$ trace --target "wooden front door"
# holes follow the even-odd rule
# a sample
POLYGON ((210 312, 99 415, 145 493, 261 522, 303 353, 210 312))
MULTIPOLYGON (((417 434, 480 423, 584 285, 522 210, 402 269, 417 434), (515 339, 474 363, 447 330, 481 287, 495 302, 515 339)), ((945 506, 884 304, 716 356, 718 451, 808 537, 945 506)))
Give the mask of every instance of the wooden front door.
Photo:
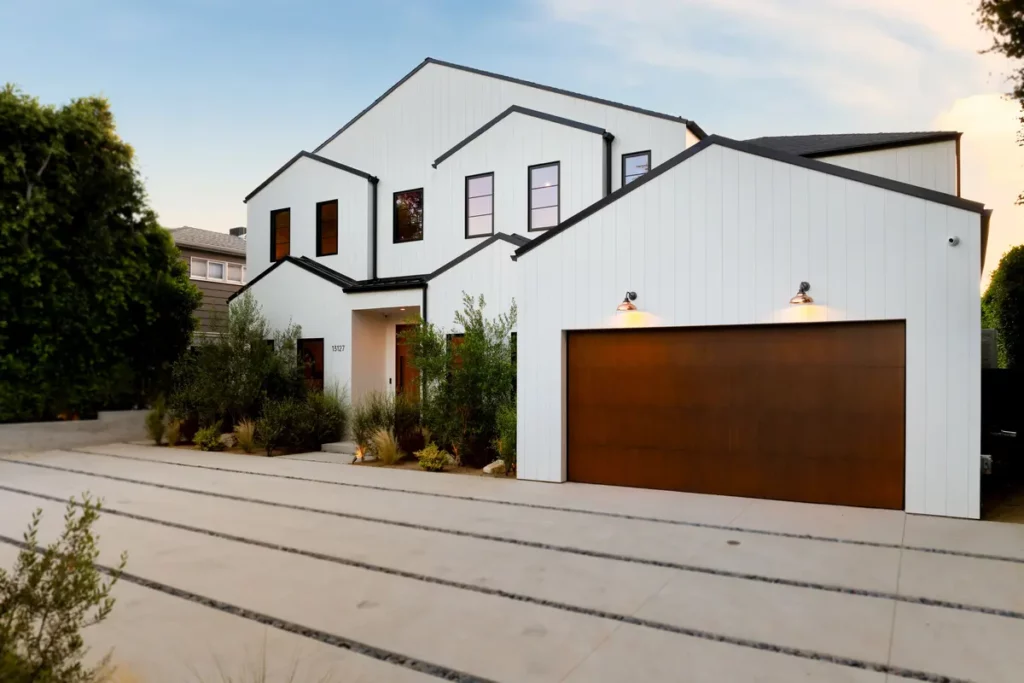
POLYGON ((324 341, 321 337, 315 339, 299 339, 297 343, 298 360, 303 370, 303 375, 307 385, 311 390, 322 391, 324 386, 324 341))
POLYGON ((569 332, 568 339, 568 478, 573 481, 796 501, 903 509, 905 464, 905 323, 883 322, 569 332))
POLYGON ((404 394, 411 398, 419 397, 419 371, 410 364, 410 348, 404 342, 402 336, 403 332, 414 329, 416 325, 396 325, 395 372, 396 372, 395 387, 396 394, 400 395, 404 394))

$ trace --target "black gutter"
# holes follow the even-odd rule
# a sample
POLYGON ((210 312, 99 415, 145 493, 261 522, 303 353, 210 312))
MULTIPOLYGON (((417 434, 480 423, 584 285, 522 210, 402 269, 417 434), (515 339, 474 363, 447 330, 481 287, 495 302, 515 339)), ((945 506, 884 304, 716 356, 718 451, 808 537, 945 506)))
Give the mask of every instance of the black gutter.
POLYGON ((605 133, 604 138, 604 154, 605 158, 604 181, 604 196, 607 197, 612 192, 612 144, 615 136, 610 133, 605 133))
POLYGON ((377 178, 368 173, 354 168, 333 160, 305 151, 300 151, 244 198, 243 203, 246 203, 301 158, 306 158, 352 174, 363 178, 370 182, 376 182, 377 178))
POLYGON ((422 303, 421 316, 424 322, 428 321, 427 305, 428 303, 428 286, 425 282, 422 291, 422 303))
POLYGON ((375 178, 371 181, 372 189, 372 203, 371 210, 372 232, 371 257, 371 266, 370 279, 377 279, 378 244, 377 246, 378 234, 378 184, 379 180, 375 178))

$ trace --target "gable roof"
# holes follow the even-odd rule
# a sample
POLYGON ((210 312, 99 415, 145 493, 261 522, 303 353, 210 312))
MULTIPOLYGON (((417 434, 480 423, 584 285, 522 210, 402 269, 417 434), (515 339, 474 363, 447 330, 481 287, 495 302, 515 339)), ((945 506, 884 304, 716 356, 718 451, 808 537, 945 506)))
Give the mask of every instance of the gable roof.
POLYGON ((417 66, 323 142, 313 150, 318 152, 335 139, 373 108, 428 64, 433 64, 546 91, 570 97, 683 124, 699 139, 706 137, 706 133, 694 122, 683 117, 667 114, 608 100, 487 71, 427 57, 417 66))
POLYGON ((300 159, 305 158, 325 164, 332 167, 361 177, 372 183, 378 182, 378 178, 370 174, 330 159, 305 151, 301 151, 293 157, 245 197, 243 201, 246 203, 279 176, 300 159))
POLYGON ((846 179, 984 215, 986 209, 982 203, 966 200, 957 196, 901 182, 828 163, 753 144, 748 141, 738 141, 716 135, 710 135, 697 144, 692 146, 651 170, 646 174, 587 207, 517 250, 513 258, 517 259, 558 234, 568 229, 709 147, 715 145, 846 179))
POLYGON ((435 168, 445 160, 512 114, 519 114, 597 134, 610 141, 615 137, 602 128, 517 105, 513 105, 500 114, 489 121, 438 157, 431 165, 435 168))
POLYGON ((849 153, 874 151, 898 147, 958 140, 962 134, 955 131, 923 131, 918 132, 854 134, 828 134, 785 136, 768 136, 746 140, 746 142, 767 147, 781 151, 811 158, 849 153))
POLYGON ((225 254, 245 256, 246 252, 246 241, 241 238, 225 233, 184 226, 184 227, 168 229, 176 245, 201 250, 225 254))

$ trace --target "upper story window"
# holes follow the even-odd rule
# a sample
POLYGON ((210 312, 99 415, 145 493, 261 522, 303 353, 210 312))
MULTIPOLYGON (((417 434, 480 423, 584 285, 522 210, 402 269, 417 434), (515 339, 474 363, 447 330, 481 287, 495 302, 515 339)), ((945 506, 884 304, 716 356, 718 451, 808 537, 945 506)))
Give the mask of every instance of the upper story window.
POLYGON ((650 169, 651 155, 651 151, 646 151, 622 155, 622 184, 625 185, 647 173, 650 169))
POLYGON ((241 264, 194 257, 190 261, 190 277, 194 279, 242 284, 245 278, 245 266, 241 264))
POLYGON ((290 254, 290 209, 286 208, 273 211, 271 211, 270 220, 271 226, 270 233, 271 255, 270 261, 279 261, 290 254))
POLYGON ((466 177, 466 237, 469 238, 481 236, 492 235, 494 231, 493 200, 494 186, 494 173, 488 173, 466 177))
POLYGON ((560 191, 559 187, 560 171, 560 162, 529 166, 528 227, 530 231, 547 229, 558 225, 560 218, 560 191))
POLYGON ((399 243, 423 240, 423 216, 424 210, 423 203, 424 195, 423 188, 411 190, 394 193, 393 222, 393 243, 399 243))
POLYGON ((338 253, 338 200, 316 203, 316 226, 317 256, 333 255, 338 253))

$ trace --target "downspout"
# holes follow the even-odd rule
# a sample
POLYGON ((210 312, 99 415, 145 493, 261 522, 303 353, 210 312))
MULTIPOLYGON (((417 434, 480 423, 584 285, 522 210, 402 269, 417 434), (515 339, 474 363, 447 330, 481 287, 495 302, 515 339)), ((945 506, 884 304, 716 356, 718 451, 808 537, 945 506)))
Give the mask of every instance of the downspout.
POLYGON ((614 135, 608 132, 603 133, 604 143, 604 154, 605 158, 604 179, 604 196, 606 197, 611 193, 612 181, 612 143, 614 139, 614 135))
POLYGON ((374 177, 370 180, 372 188, 371 222, 372 226, 371 263, 370 279, 374 281, 377 277, 377 253, 378 249, 377 245, 378 233, 378 185, 379 179, 374 177))
POLYGON ((428 303, 427 288, 428 286, 426 282, 424 282, 422 290, 422 307, 421 312, 423 321, 426 322, 428 321, 428 317, 427 304, 428 303))

